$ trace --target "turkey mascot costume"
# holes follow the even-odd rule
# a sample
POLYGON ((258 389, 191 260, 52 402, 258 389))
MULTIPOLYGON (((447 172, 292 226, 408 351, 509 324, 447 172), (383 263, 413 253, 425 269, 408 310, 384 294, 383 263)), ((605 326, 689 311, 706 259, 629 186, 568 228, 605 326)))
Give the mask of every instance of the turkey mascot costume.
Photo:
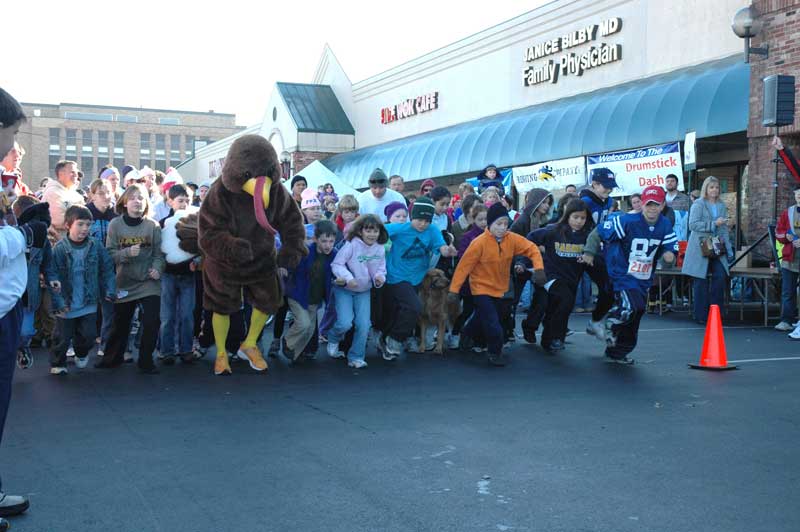
POLYGON ((275 313, 282 304, 283 294, 277 271, 279 267, 293 269, 307 252, 303 216, 298 206, 281 182, 281 168, 275 150, 267 140, 257 135, 245 135, 235 140, 226 157, 221 177, 212 184, 201 206, 198 217, 198 244, 203 256, 204 308, 213 313, 212 323, 217 353, 214 369, 216 375, 231 374, 226 345, 231 315, 240 311, 243 298, 252 305, 253 311, 247 335, 236 355, 249 363, 255 371, 264 371, 268 367, 256 343, 269 315, 275 313), (281 250, 276 250, 276 233, 280 233, 281 250))

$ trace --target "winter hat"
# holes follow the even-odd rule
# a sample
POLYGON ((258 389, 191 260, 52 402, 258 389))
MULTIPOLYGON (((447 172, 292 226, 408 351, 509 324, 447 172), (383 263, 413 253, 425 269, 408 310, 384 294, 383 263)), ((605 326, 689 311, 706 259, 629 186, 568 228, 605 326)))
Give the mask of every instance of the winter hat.
POLYGON ((161 192, 164 196, 168 192, 170 188, 176 184, 183 184, 184 180, 177 170, 172 167, 170 167, 167 172, 164 181, 161 186, 161 192))
POLYGON ((384 185, 388 183, 388 179, 384 171, 380 168, 376 168, 371 174, 368 181, 369 185, 378 184, 382 184, 384 185))
POLYGON ((407 206, 402 202, 395 201, 390 203, 385 207, 384 212, 386 219, 389 220, 395 212, 399 210, 403 210, 408 211, 407 206))
POLYGON ((305 177, 301 175, 295 175, 292 179, 290 188, 293 188, 295 184, 299 181, 303 181, 308 187, 308 183, 305 177))
POLYGON ((142 177, 146 177, 148 176, 154 179, 156 175, 154 170, 148 166, 146 165, 139 170, 139 172, 142 177))
POLYGON ((487 227, 489 227, 497 220, 504 217, 507 218, 509 217, 507 209, 499 202, 498 202, 491 205, 488 210, 487 215, 487 227))
POLYGON ((317 196, 317 192, 315 190, 307 188, 302 192, 301 197, 301 209, 304 209, 316 207, 320 207, 320 202, 317 196))
POLYGON ((411 211, 411 219, 422 219, 431 222, 435 212, 434 204, 431 199, 425 196, 422 196, 417 199, 414 204, 411 211))
POLYGON ((420 195, 424 195, 423 191, 425 187, 429 186, 432 188, 436 186, 435 180, 431 179, 427 179, 422 182, 422 183, 420 187, 419 192, 420 195))
POLYGON ((114 167, 109 167, 111 168, 106 168, 100 175, 100 179, 107 179, 113 175, 115 174, 119 175, 119 173, 118 169, 114 167))
POLYGON ((123 183, 127 183, 125 182, 130 181, 136 182, 139 181, 142 177, 139 172, 135 167, 131 166, 124 166, 122 174, 123 183))

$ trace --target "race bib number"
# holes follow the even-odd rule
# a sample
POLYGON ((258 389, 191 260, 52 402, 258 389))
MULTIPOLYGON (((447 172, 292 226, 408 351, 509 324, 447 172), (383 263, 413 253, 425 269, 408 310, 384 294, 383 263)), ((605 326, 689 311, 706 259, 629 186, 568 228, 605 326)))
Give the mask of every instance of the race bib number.
POLYGON ((655 255, 661 242, 661 240, 637 238, 631 242, 631 250, 628 259, 629 266, 627 273, 637 279, 644 280, 649 280, 652 274, 655 255))
POLYGON ((629 262, 628 274, 640 280, 646 280, 650 279, 652 273, 653 261, 644 255, 643 257, 631 258, 629 262))

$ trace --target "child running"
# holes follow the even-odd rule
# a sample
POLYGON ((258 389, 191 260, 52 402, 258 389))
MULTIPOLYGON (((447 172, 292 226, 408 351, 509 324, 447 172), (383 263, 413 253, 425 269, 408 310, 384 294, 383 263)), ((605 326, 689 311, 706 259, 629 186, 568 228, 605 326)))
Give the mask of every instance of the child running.
POLYGON ((488 360, 492 365, 502 366, 507 363, 502 350, 505 330, 501 324, 502 307, 502 298, 509 285, 512 259, 516 255, 524 255, 532 261, 534 270, 534 280, 537 285, 544 285, 546 281, 543 262, 539 249, 523 237, 508 231, 510 221, 507 210, 501 203, 495 203, 489 209, 487 215, 488 229, 470 244, 456 269, 450 288, 450 298, 457 298, 461 288, 469 276, 469 283, 475 307, 475 312, 460 337, 462 350, 471 349, 474 338, 482 336, 486 340, 488 348, 488 360))
POLYGON ((590 215, 589 209, 581 199, 573 199, 566 204, 563 215, 557 223, 536 230, 528 234, 528 239, 544 249, 544 266, 548 281, 541 290, 547 295, 542 302, 545 306, 544 321, 544 328, 541 339, 542 348, 553 354, 563 350, 569 319, 574 303, 578 285, 584 272, 582 261, 583 250, 589 231, 586 222, 590 215))
POLYGON ((343 356, 339 351, 339 343, 351 326, 355 326, 355 335, 347 357, 349 366, 358 369, 368 366, 365 360, 366 344, 370 326, 370 289, 374 286, 379 289, 386 280, 385 244, 388 240, 387 231, 377 216, 366 213, 353 222, 346 237, 347 241, 337 254, 331 265, 336 285, 333 290, 335 295, 336 323, 329 333, 327 351, 331 357, 339 358, 343 356))
MULTIPOLYGON (((647 186, 642 193, 643 208, 641 213, 627 214, 607 220, 589 236, 590 241, 599 236, 607 247, 605 261, 608 267, 608 273, 614 292, 614 303, 605 322, 606 357, 610 361, 627 365, 635 363, 628 355, 636 346, 640 321, 646 310, 647 293, 651 285, 655 263, 662 257, 666 263, 673 263, 677 249, 677 238, 670 223, 661 213, 666 194, 660 186, 647 186)), ((591 264, 593 256, 585 250, 584 261, 591 264)))

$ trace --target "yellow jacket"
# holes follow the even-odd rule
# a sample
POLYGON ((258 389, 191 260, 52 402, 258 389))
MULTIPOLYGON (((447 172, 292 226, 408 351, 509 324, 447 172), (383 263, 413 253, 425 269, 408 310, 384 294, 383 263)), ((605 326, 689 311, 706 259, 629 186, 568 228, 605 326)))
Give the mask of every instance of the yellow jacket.
POLYGON ((544 266, 540 251, 537 246, 525 238, 509 231, 499 243, 487 228, 483 233, 472 241, 459 263, 454 274, 450 287, 450 292, 458 293, 468 276, 472 295, 486 295, 494 297, 501 297, 508 291, 511 266, 514 256, 527 256, 532 262, 535 270, 543 270, 544 266))

